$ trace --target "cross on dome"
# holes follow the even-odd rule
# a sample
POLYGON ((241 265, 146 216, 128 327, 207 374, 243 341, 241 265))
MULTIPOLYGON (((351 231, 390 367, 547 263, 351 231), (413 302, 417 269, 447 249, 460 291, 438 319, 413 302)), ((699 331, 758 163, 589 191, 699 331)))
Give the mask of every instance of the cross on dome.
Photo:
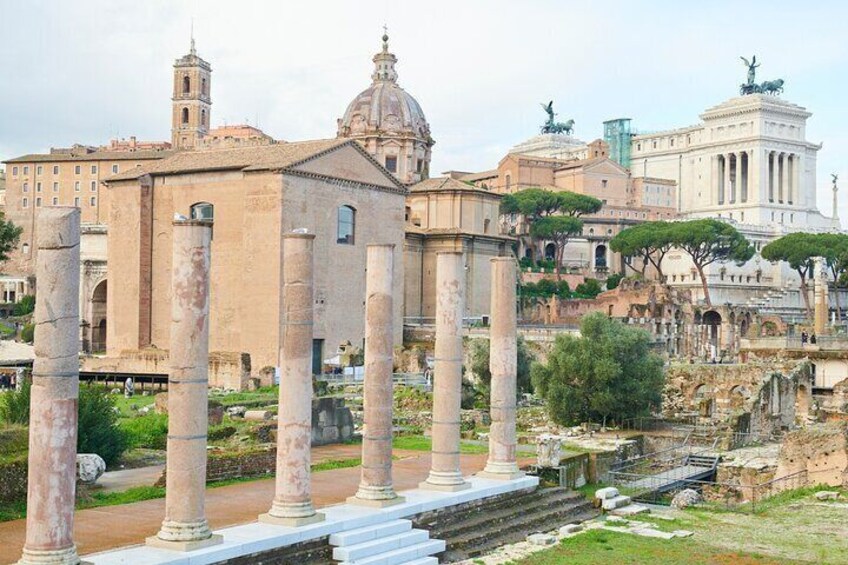
POLYGON ((387 32, 387 26, 383 25, 384 33, 382 37, 382 51, 374 56, 373 61, 375 65, 375 69, 371 79, 376 83, 382 81, 397 82, 397 74, 395 67, 397 59, 393 54, 388 51, 388 42, 389 38, 387 32))

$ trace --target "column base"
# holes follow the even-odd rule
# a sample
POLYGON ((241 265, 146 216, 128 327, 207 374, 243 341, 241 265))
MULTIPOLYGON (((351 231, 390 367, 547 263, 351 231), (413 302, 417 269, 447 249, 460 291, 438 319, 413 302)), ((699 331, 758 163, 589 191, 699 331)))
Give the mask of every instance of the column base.
POLYGON ((451 484, 436 484, 425 481, 418 484, 418 488, 422 490, 428 490, 446 492, 455 492, 468 489, 472 487, 471 483, 465 481, 461 483, 451 484))
POLYGON ((223 543, 223 536, 219 534, 214 534, 208 538, 200 540, 182 541, 177 541, 163 540, 157 536, 153 536, 146 538, 146 545, 152 547, 174 551, 183 552, 188 552, 223 543))
POLYGON ((81 561, 77 553, 76 546, 62 550, 29 550, 24 547, 21 558, 16 565, 91 565, 91 563, 81 561))
POLYGON ((521 478, 527 475, 523 471, 504 472, 496 472, 488 471, 484 470, 476 474, 475 477, 486 479, 501 480, 513 480, 521 478))
POLYGON ((274 516, 269 513, 263 514, 258 517, 258 521, 261 523, 290 527, 299 527, 324 521, 325 517, 323 513, 317 512, 310 516, 296 517, 282 517, 274 516))
POLYGON ((354 505, 376 508, 383 508, 405 503, 407 498, 396 495, 394 498, 382 499, 372 499, 360 498, 356 496, 351 496, 346 499, 346 503, 354 505))

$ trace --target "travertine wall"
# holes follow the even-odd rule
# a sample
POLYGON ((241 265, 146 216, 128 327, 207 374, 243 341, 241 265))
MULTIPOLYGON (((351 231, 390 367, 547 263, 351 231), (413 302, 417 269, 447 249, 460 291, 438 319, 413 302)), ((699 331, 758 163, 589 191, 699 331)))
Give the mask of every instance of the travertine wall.
POLYGON ((807 472, 807 484, 827 484, 833 486, 848 486, 848 423, 843 423, 812 427, 791 432, 784 437, 778 461, 778 467, 775 477, 780 478, 802 471, 807 472))

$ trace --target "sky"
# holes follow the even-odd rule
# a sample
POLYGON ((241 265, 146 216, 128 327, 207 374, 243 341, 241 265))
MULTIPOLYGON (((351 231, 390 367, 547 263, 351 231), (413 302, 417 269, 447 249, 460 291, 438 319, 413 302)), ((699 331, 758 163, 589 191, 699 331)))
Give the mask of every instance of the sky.
POLYGON ((848 85, 848 1, 629 1, 455 0, 451 1, 345 0, 276 1, 126 0, 0 0, 0 160, 77 143, 100 145, 115 137, 135 136, 141 140, 170 140, 172 61, 188 52, 192 25, 199 55, 213 65, 211 125, 255 123, 275 138, 291 141, 335 137, 336 122, 355 95, 370 85, 371 57, 380 49, 383 24, 388 26, 390 49, 398 58, 399 83, 421 103, 435 140, 431 171, 459 170, 476 171, 494 168, 510 147, 536 134, 546 116, 538 104, 552 99, 560 121, 575 119, 575 136, 588 142, 602 136, 602 120, 629 116, 636 130, 647 132, 696 124, 702 111, 736 95, 747 71, 738 57, 758 55, 758 81, 782 77, 786 82, 783 98, 814 112, 807 124, 807 141, 823 144, 818 161, 817 189, 819 209, 831 215, 830 172, 841 176, 840 217, 848 220, 848 106, 843 102, 848 85))

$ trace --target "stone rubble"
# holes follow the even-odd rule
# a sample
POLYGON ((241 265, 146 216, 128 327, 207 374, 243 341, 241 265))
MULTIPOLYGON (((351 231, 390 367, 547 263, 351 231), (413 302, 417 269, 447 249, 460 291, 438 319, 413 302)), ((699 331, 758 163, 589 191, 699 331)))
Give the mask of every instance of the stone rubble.
POLYGON ((98 454, 77 454, 76 458, 77 468, 77 480, 84 484, 90 485, 95 484, 97 480, 102 476, 106 469, 106 463, 98 454))

